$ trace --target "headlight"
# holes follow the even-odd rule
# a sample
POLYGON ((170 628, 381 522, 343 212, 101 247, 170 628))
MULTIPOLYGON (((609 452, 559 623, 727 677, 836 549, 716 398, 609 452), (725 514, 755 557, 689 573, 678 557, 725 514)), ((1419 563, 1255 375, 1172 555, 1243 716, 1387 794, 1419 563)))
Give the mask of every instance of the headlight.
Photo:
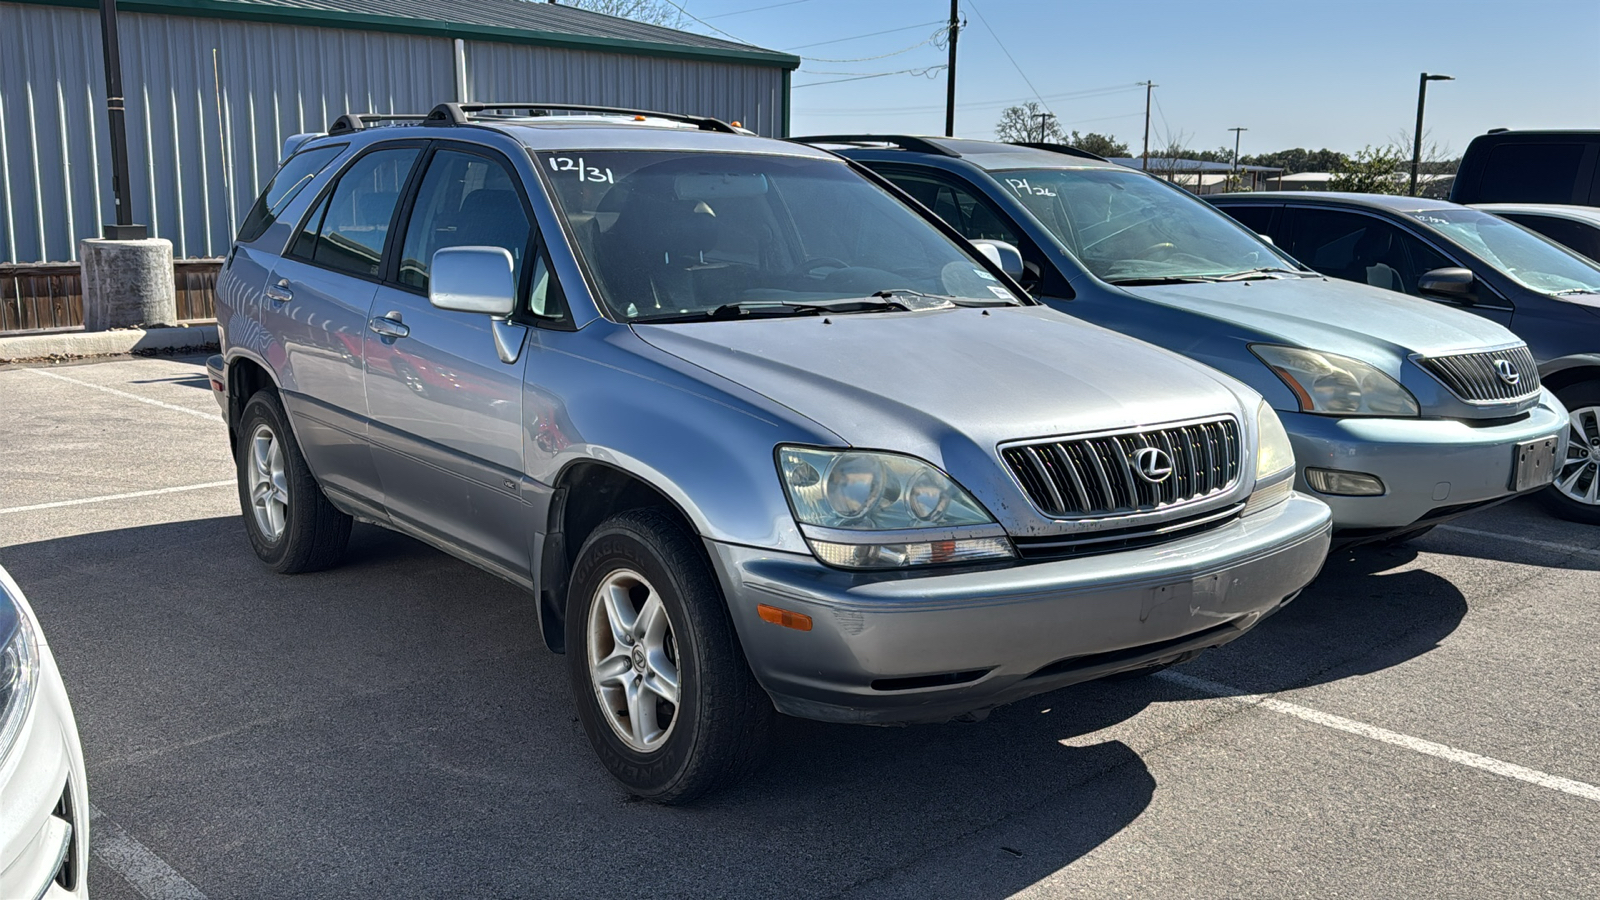
POLYGON ((1301 411, 1344 416, 1416 416, 1421 413, 1415 397, 1392 377, 1366 362, 1343 356, 1300 348, 1260 344, 1250 345, 1251 351, 1288 385, 1299 401, 1301 411))
POLYGON ((1265 400, 1258 407, 1257 418, 1259 435, 1257 454, 1256 481, 1264 481, 1296 465, 1291 444, 1285 429, 1276 413, 1265 400))
POLYGON ((1293 488, 1293 473, 1295 462, 1289 438, 1279 418, 1267 402, 1261 401, 1257 411, 1258 433, 1256 483, 1244 509, 1244 514, 1249 515, 1277 505, 1291 496, 1293 488))
POLYGON ((926 462, 902 455, 867 451, 780 447, 777 454, 779 473, 797 521, 814 553, 827 564, 851 568, 887 568, 1012 558, 1014 552, 1003 530, 972 496, 942 472, 926 462))
POLYGON ((5 641, 0 650, 0 760, 8 755, 26 717, 33 696, 38 674, 38 654, 36 640, 28 617, 0 585, 0 635, 5 641))

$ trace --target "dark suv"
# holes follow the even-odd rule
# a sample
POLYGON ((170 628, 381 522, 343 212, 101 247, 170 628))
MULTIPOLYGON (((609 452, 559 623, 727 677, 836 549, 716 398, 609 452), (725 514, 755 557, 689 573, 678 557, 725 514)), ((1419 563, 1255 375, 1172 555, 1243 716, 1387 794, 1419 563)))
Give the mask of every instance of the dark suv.
POLYGON ((1450 200, 1460 204, 1507 202, 1571 204, 1600 206, 1600 131, 1512 131, 1501 129, 1479 136, 1469 144, 1453 185, 1450 200))

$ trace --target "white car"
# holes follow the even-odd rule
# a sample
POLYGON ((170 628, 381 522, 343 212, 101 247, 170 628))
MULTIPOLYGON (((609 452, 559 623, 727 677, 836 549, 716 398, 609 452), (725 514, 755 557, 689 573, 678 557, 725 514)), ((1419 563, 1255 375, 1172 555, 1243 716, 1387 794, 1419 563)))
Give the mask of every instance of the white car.
POLYGON ((75 721, 61 676, 31 609, 11 576, 0 567, 0 737, 0 898, 28 900, 62 900, 87 897, 86 866, 89 847, 89 810, 83 756, 75 721))
POLYGON ((1526 203, 1482 203, 1474 207, 1520 224, 1592 260, 1600 261, 1600 207, 1556 204, 1526 203))

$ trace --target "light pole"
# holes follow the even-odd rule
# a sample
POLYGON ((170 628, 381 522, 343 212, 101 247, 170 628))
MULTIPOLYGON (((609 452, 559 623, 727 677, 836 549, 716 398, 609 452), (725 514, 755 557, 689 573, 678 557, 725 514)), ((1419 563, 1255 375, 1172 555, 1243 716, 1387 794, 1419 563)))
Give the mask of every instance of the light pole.
POLYGON ((1409 195, 1416 196, 1423 132, 1424 110, 1427 84, 1431 81, 1444 81, 1455 80, 1453 76, 1424 73, 1420 73, 1416 126, 1410 174, 1409 195))
POLYGON ((147 238, 146 226, 133 224, 131 204, 131 188, 127 156, 124 103, 115 0, 100 0, 107 107, 115 223, 103 223, 104 238, 115 240, 133 240, 147 238))
POLYGON ((1235 148, 1232 166, 1233 171, 1232 174, 1236 188, 1238 185, 1238 173, 1240 142, 1242 132, 1248 130, 1246 127, 1235 127, 1227 130, 1234 132, 1236 137, 1235 148))

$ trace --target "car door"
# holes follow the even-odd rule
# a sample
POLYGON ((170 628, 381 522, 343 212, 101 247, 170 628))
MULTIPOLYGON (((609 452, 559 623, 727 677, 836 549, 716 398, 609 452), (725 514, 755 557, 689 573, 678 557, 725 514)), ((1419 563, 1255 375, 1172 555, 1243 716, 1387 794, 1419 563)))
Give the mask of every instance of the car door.
POLYGON ((1282 212, 1280 230, 1287 238, 1286 250, 1301 262, 1326 275, 1415 296, 1445 305, 1464 309, 1509 326, 1513 309, 1480 277, 1478 302, 1470 304, 1422 294, 1417 286, 1423 273, 1441 268, 1462 267, 1462 263, 1450 257, 1429 242, 1388 219, 1369 213, 1336 209, 1290 206, 1282 212))
POLYGON ((380 263, 398 202, 422 147, 420 143, 376 145, 352 159, 311 206, 284 255, 275 263, 264 291, 271 311, 267 324, 276 332, 285 358, 279 366, 284 398, 307 462, 323 487, 372 512, 381 508, 379 483, 368 443, 368 409, 365 396, 362 356, 367 314, 379 280, 380 263))
POLYGON ((531 213, 519 179, 506 157, 479 145, 443 141, 434 143, 405 208, 385 284, 377 287, 368 312, 364 352, 366 396, 371 415, 374 455, 390 518, 504 574, 524 580, 530 571, 530 519, 523 464, 522 380, 527 354, 510 363, 500 360, 489 316, 436 309, 428 301, 429 268, 435 251, 454 246, 496 246, 511 251, 519 285, 524 284, 534 245, 531 213))

